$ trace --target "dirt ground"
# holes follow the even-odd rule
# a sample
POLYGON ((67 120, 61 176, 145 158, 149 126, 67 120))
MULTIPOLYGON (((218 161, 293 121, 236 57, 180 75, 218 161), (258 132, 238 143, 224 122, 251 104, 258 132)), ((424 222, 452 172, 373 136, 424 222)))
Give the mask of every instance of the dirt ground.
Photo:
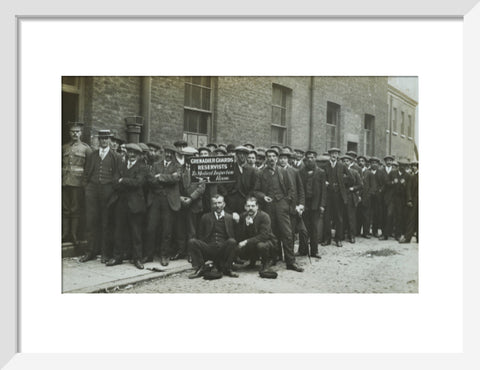
POLYGON ((400 244, 396 240, 380 241, 374 238, 370 239, 357 238, 357 242, 353 244, 344 241, 343 247, 339 248, 334 245, 319 248, 321 259, 312 259, 310 264, 308 257, 297 257, 297 263, 306 270, 302 273, 286 270, 283 261, 272 268, 279 273, 277 279, 263 279, 258 276, 259 261, 255 270, 249 270, 244 267, 240 267, 237 272, 240 276, 236 278, 224 277, 218 280, 188 279, 189 271, 144 283, 140 283, 121 290, 116 293, 418 293, 418 243, 400 244))

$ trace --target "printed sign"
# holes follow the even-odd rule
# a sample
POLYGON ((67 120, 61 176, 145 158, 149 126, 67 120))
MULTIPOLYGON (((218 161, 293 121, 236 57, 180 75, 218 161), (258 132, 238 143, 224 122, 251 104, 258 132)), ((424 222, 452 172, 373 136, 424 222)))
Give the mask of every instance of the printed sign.
POLYGON ((198 182, 202 179, 208 183, 225 183, 234 182, 234 156, 220 156, 218 157, 193 157, 189 159, 192 179, 193 182, 198 182))

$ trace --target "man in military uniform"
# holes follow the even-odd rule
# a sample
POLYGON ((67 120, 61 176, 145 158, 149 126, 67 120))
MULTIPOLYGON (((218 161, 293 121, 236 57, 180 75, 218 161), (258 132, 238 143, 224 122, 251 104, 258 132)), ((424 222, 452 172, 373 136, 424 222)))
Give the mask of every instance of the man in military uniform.
POLYGON ((107 206, 114 193, 114 184, 118 181, 119 175, 119 167, 122 162, 120 157, 109 147, 111 134, 109 130, 100 130, 98 133, 99 145, 98 149, 87 155, 85 169, 85 177, 86 185, 85 189, 86 207, 86 232, 88 244, 86 254, 80 258, 79 262, 85 262, 89 260, 95 259, 97 252, 100 251, 102 256, 102 263, 105 263, 108 259, 112 257, 111 251, 107 250, 108 243, 108 239, 112 233, 109 227, 111 213, 111 209, 107 206))
POLYGON ((78 230, 81 213, 84 185, 84 168, 87 155, 91 153, 90 147, 85 143, 81 141, 83 123, 79 122, 69 123, 70 142, 62 146, 62 242, 67 240, 70 234, 72 243, 78 246, 78 230))

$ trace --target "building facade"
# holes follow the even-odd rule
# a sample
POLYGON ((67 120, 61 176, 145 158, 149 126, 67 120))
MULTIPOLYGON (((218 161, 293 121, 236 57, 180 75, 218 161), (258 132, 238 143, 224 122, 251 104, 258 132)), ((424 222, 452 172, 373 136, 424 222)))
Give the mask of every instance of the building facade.
MULTIPOLYGON (((100 129, 111 129, 117 137, 128 141, 157 142, 164 145, 184 137, 190 145, 197 147, 212 142, 238 145, 247 142, 260 146, 267 147, 273 144, 289 145, 295 148, 314 149, 321 153, 333 146, 339 147, 342 151, 353 150, 360 154, 382 157, 386 154, 392 154, 403 159, 415 159, 416 100, 403 91, 390 84, 388 77, 249 77, 227 76, 210 77, 202 76, 193 77, 97 76, 93 77, 62 77, 62 128, 70 121, 85 121, 84 140, 96 147, 96 132, 100 129)), ((63 142, 68 140, 68 130, 63 130, 63 142)))

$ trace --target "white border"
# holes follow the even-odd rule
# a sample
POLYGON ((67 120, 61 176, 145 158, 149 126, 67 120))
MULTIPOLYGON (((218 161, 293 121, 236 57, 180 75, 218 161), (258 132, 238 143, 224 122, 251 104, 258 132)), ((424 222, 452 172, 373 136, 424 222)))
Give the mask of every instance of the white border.
MULTIPOLYGON (((371 367, 386 368, 397 368, 408 366, 422 367, 433 364, 439 368, 468 367, 474 368, 473 362, 478 364, 474 351, 475 347, 474 336, 478 331, 478 303, 473 299, 474 293, 477 289, 478 274, 473 263, 478 260, 478 251, 465 249, 465 270, 467 274, 465 281, 465 354, 456 356, 429 355, 401 356, 322 356, 323 364, 353 364, 360 359, 368 360, 371 367)), ((16 320, 15 267, 15 218, 11 218, 15 211, 15 198, 16 184, 7 181, 4 185, 2 203, 5 208, 2 231, 4 242, 8 248, 4 253, 5 268, 1 270, 1 280, 5 301, 12 305, 4 305, 1 318, 2 322, 1 352, 0 363, 4 363, 15 351, 16 345, 15 324, 16 320)), ((479 64, 479 56, 476 48, 478 41, 480 12, 478 6, 465 17, 465 77, 465 116, 465 122, 473 122, 473 110, 476 103, 476 87, 480 81, 476 69, 479 64)), ((2 36, 4 40, 2 44, 10 53, 11 58, 5 58, 2 70, 3 77, 2 96, 7 111, 6 122, 15 122, 14 95, 15 77, 14 56, 15 44, 13 15, 21 13, 16 9, 10 9, 2 13, 2 36)), ((478 196, 475 196, 476 184, 476 173, 466 170, 464 182, 465 186, 465 224, 465 246, 475 246, 473 233, 477 226, 473 217, 469 218, 478 207, 478 196)), ((15 124, 6 124, 4 131, 6 139, 2 150, 5 158, 15 158, 15 124)), ((446 6, 442 10, 425 7, 423 11, 411 11, 410 15, 433 15, 454 16, 465 14, 457 10, 462 9, 466 12, 471 8, 459 6, 457 0, 454 12, 446 6)), ((56 356, 57 361, 66 361, 64 366, 84 367, 102 363, 102 361, 91 361, 87 358, 75 356, 56 356)), ((21 354, 14 357, 15 361, 10 363, 10 368, 19 368, 30 363, 38 367, 38 358, 32 355, 21 354)), ((474 148, 477 129, 472 125, 464 128, 464 148, 474 148)), ((395 15, 394 11, 373 11, 365 13, 350 11, 346 12, 336 11, 335 15, 395 15)), ((60 14, 101 14, 99 10, 80 11, 64 10, 60 14)), ((5 179, 15 179, 15 162, 7 166, 5 179)), ((40 14, 52 14, 51 8, 46 10, 37 10, 26 13, 23 7, 22 13, 31 15, 40 14)), ((465 152, 465 168, 472 169, 473 159, 465 152)), ((143 360, 135 359, 137 365, 152 361, 153 356, 143 360)), ((41 356, 45 361, 52 361, 55 357, 41 356)), ((16 1, 15 6, 19 7, 24 3, 16 1)), ((397 14, 407 14, 402 8, 397 14)), ((129 362, 127 357, 123 363, 122 367, 129 362)), ((287 363, 290 356, 282 357, 287 363)), ((220 14, 235 13, 231 10, 220 14)), ((236 365, 242 364, 241 360, 237 360, 236 365)), ((14 4, 3 4, 12 8, 14 4)), ((103 361, 107 360, 109 356, 104 356, 103 361)), ((185 14, 180 11, 173 14, 185 14)), ((170 362, 175 359, 170 357, 170 362)), ((319 12, 315 14, 326 14, 319 12)), ((310 359, 319 358, 315 356, 310 359)))

